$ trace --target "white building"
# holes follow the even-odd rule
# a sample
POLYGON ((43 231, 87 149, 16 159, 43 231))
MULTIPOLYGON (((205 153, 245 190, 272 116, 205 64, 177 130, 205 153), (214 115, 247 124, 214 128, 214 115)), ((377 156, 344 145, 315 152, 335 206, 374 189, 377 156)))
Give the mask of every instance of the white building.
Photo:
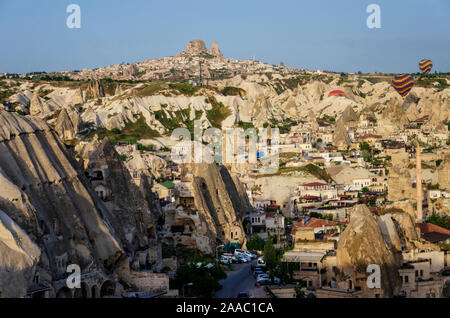
POLYGON ((309 183, 303 184, 298 187, 298 195, 301 197, 319 197, 323 200, 332 200, 338 198, 338 191, 336 186, 318 182, 309 183))

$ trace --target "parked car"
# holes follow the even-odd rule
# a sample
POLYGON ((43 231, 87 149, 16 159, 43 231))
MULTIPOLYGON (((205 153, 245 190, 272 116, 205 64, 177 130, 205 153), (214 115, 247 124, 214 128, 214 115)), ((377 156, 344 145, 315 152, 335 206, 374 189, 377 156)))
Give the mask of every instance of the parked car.
POLYGON ((252 260, 252 258, 245 254, 240 254, 238 255, 242 258, 244 258, 248 261, 246 262, 251 262, 252 260))
MULTIPOLYGON (((255 284, 257 285, 259 283, 261 285, 268 285, 272 284, 272 280, 269 278, 261 278, 257 280, 255 284)), ((277 277, 274 277, 273 283, 276 284, 280 284, 281 280, 277 277)))
POLYGON ((230 257, 232 261, 232 263, 239 263, 239 261, 236 256, 233 255, 231 256, 230 257))
POLYGON ((248 258, 240 254, 239 254, 235 256, 238 260, 241 263, 245 263, 249 262, 248 258))
POLYGON ((257 270, 259 271, 254 271, 253 275, 255 278, 259 275, 261 274, 265 274, 265 272, 261 270, 257 270))
POLYGON ((258 281, 259 279, 266 278, 270 278, 270 276, 268 274, 264 273, 257 275, 256 280, 258 281))
POLYGON ((258 256, 255 254, 247 250, 243 252, 245 253, 244 254, 248 256, 252 259, 256 259, 258 256))
POLYGON ((239 249, 235 249, 234 254, 237 255, 245 254, 245 250, 239 249))
POLYGON ((231 257, 227 256, 221 256, 220 261, 221 263, 226 264, 231 264, 232 262, 232 261, 231 257))
POLYGON ((233 263, 239 263, 239 261, 234 254, 227 253, 223 253, 225 254, 222 254, 222 256, 226 256, 226 257, 230 258, 232 264, 233 263))
POLYGON ((257 271, 263 271, 264 273, 264 268, 260 266, 252 265, 252 272, 257 271))
POLYGON ((249 293, 247 292, 240 292, 237 297, 238 298, 250 298, 249 293))

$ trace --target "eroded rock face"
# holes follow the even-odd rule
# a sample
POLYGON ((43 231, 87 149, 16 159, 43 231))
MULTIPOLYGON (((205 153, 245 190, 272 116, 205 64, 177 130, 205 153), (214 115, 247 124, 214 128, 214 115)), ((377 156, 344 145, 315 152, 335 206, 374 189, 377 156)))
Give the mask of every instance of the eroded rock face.
POLYGON ((388 244, 390 246, 396 250, 399 251, 406 249, 410 249, 414 246, 410 243, 418 240, 418 234, 416 230, 414 219, 407 213, 403 212, 395 212, 393 213, 388 213, 377 217, 377 219, 385 240, 388 244))
POLYGON ((341 118, 345 124, 346 123, 353 121, 358 121, 359 117, 357 113, 355 112, 351 106, 347 106, 341 116, 341 118))
MULTIPOLYGON (((66 271, 68 264, 78 264, 83 272, 98 272, 99 279, 116 279, 109 274, 115 270, 118 261, 126 257, 132 262, 134 270, 149 269, 157 269, 161 260, 161 251, 157 243, 154 215, 158 215, 156 200, 150 192, 151 182, 144 177, 139 180, 140 187, 134 183, 118 155, 108 142, 104 142, 90 155, 94 168, 103 168, 106 173, 96 181, 102 181, 110 190, 111 201, 102 201, 94 191, 95 180, 88 180, 74 159, 70 156, 54 131, 41 120, 35 117, 23 117, 15 113, 0 111, 0 211, 0 248, 2 255, 0 262, 0 278, 6 270, 13 271, 18 284, 16 290, 5 289, 0 279, 0 292, 4 295, 24 296, 35 273, 39 271, 40 283, 51 288, 66 271)), ((57 291, 55 286, 50 295, 55 295, 57 291)))
POLYGON ((337 121, 335 131, 333 135, 333 145, 334 145, 339 149, 347 149, 351 144, 351 142, 349 136, 345 127, 344 121, 342 118, 337 121))
POLYGON ((251 209, 248 198, 243 186, 225 167, 214 164, 190 164, 182 166, 182 182, 175 184, 176 201, 173 207, 165 208, 165 226, 173 232, 173 237, 169 235, 164 237, 165 244, 175 247, 182 247, 182 249, 198 253, 214 255, 215 247, 220 244, 236 243, 245 245, 246 241, 242 223, 243 218, 247 209, 251 209))
POLYGON ((81 119, 79 115, 75 110, 67 108, 63 108, 57 118, 55 125, 55 130, 58 134, 62 140, 71 140, 75 138, 78 132, 81 123, 81 119))
MULTIPOLYGON (((112 145, 106 138, 95 151, 93 151, 89 156, 88 168, 94 189, 103 199, 105 203, 114 233, 118 236, 126 250, 131 252, 148 247, 151 240, 156 240, 156 230, 152 212, 140 189, 133 181, 130 174, 112 145)), ((153 213, 157 214, 157 210, 153 213)))
POLYGON ((416 190, 412 186, 412 181, 414 178, 408 168, 409 162, 409 154, 405 152, 400 152, 392 154, 392 166, 389 170, 388 186, 389 190, 388 195, 388 199, 393 202, 405 200, 414 200, 416 197, 416 190))
POLYGON ((0 210, 0 298, 5 297, 9 298, 22 297, 27 294, 27 289, 35 274, 37 265, 40 259, 41 253, 39 248, 29 237, 24 230, 19 227, 6 213, 0 210))
POLYGON ((438 174, 439 184, 442 189, 450 189, 450 155, 447 155, 444 159, 444 160, 441 164, 438 169, 438 174))
POLYGON ((97 80, 93 80, 95 81, 90 82, 86 91, 86 98, 87 100, 92 99, 96 99, 100 98, 105 97, 105 92, 102 84, 101 81, 97 80))
MULTIPOLYGON (((241 222, 241 210, 236 210, 232 200, 239 202, 240 198, 232 195, 233 191, 237 195, 237 190, 228 192, 228 189, 235 187, 230 178, 223 179, 218 167, 214 164, 194 164, 190 166, 194 179, 194 185, 195 201, 197 209, 204 215, 208 223, 208 227, 214 232, 216 232, 216 238, 224 242, 234 242, 242 244, 245 243, 245 237, 241 222)), ((219 169, 226 169, 224 166, 219 169)))
POLYGON ((104 266, 113 266, 123 252, 119 243, 111 233, 102 217, 100 203, 72 158, 67 155, 65 148, 54 133, 44 122, 35 117, 22 117, 16 114, 0 111, 0 186, 7 191, 0 192, 0 207, 30 238, 42 251, 47 262, 39 264, 40 269, 54 278, 65 272, 67 264, 79 264, 82 270, 86 270, 88 265, 100 268, 104 266))
POLYGON ((376 219, 365 205, 358 205, 353 208, 349 225, 342 234, 338 243, 337 256, 337 264, 341 274, 340 280, 350 279, 353 286, 358 286, 367 291, 366 280, 365 281, 367 265, 376 264, 380 266, 381 270, 381 287, 382 296, 387 297, 391 297, 399 292, 401 284, 397 269, 400 265, 400 261, 397 257, 394 249, 389 246, 384 239, 383 234, 376 219), (357 278, 363 278, 359 284, 357 278))
POLYGON ((181 55, 196 56, 201 54, 208 53, 208 51, 204 42, 205 41, 199 40, 201 39, 197 39, 189 42, 188 42, 186 50, 179 55, 181 55))
POLYGON ((219 48, 219 46, 217 42, 213 42, 210 50, 210 54, 214 56, 219 58, 223 58, 223 56, 219 48))
POLYGON ((44 101, 41 99, 37 93, 34 93, 32 97, 30 103, 30 115, 34 116, 38 116, 42 118, 46 118, 50 116, 53 113, 54 109, 44 101))

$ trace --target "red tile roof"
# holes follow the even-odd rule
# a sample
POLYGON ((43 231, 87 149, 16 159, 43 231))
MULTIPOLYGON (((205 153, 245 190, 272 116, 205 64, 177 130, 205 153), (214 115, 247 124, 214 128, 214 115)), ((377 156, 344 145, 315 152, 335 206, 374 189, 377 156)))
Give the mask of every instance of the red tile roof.
POLYGON ((439 226, 429 223, 420 223, 417 225, 419 225, 421 232, 421 234, 434 233, 432 232, 439 233, 449 235, 450 235, 450 230, 448 230, 439 226))
POLYGON ((299 199, 311 200, 314 199, 318 199, 321 197, 317 196, 304 196, 299 199))
POLYGON ((337 225, 337 223, 332 221, 325 220, 312 217, 305 223, 307 224, 303 224, 303 221, 301 221, 295 224, 294 227, 304 227, 319 228, 325 226, 333 226, 337 225))
POLYGON ((450 239, 450 235, 445 234, 436 232, 430 232, 422 235, 422 238, 432 243, 437 243, 445 241, 449 239, 450 239))
POLYGON ((358 139, 365 139, 372 138, 381 139, 382 137, 381 135, 369 134, 365 134, 367 135, 359 136, 358 139))

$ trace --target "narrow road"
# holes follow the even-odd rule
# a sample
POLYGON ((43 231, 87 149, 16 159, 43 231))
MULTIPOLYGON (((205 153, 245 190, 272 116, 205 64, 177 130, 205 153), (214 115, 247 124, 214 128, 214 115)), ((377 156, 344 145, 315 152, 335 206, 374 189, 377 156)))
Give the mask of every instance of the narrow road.
POLYGON ((243 264, 232 264, 232 271, 227 272, 228 277, 220 282, 222 289, 217 292, 215 296, 217 298, 236 298, 240 292, 249 292, 250 298, 267 298, 263 288, 255 288, 255 279, 252 275, 251 268, 251 263, 245 263, 243 264))

